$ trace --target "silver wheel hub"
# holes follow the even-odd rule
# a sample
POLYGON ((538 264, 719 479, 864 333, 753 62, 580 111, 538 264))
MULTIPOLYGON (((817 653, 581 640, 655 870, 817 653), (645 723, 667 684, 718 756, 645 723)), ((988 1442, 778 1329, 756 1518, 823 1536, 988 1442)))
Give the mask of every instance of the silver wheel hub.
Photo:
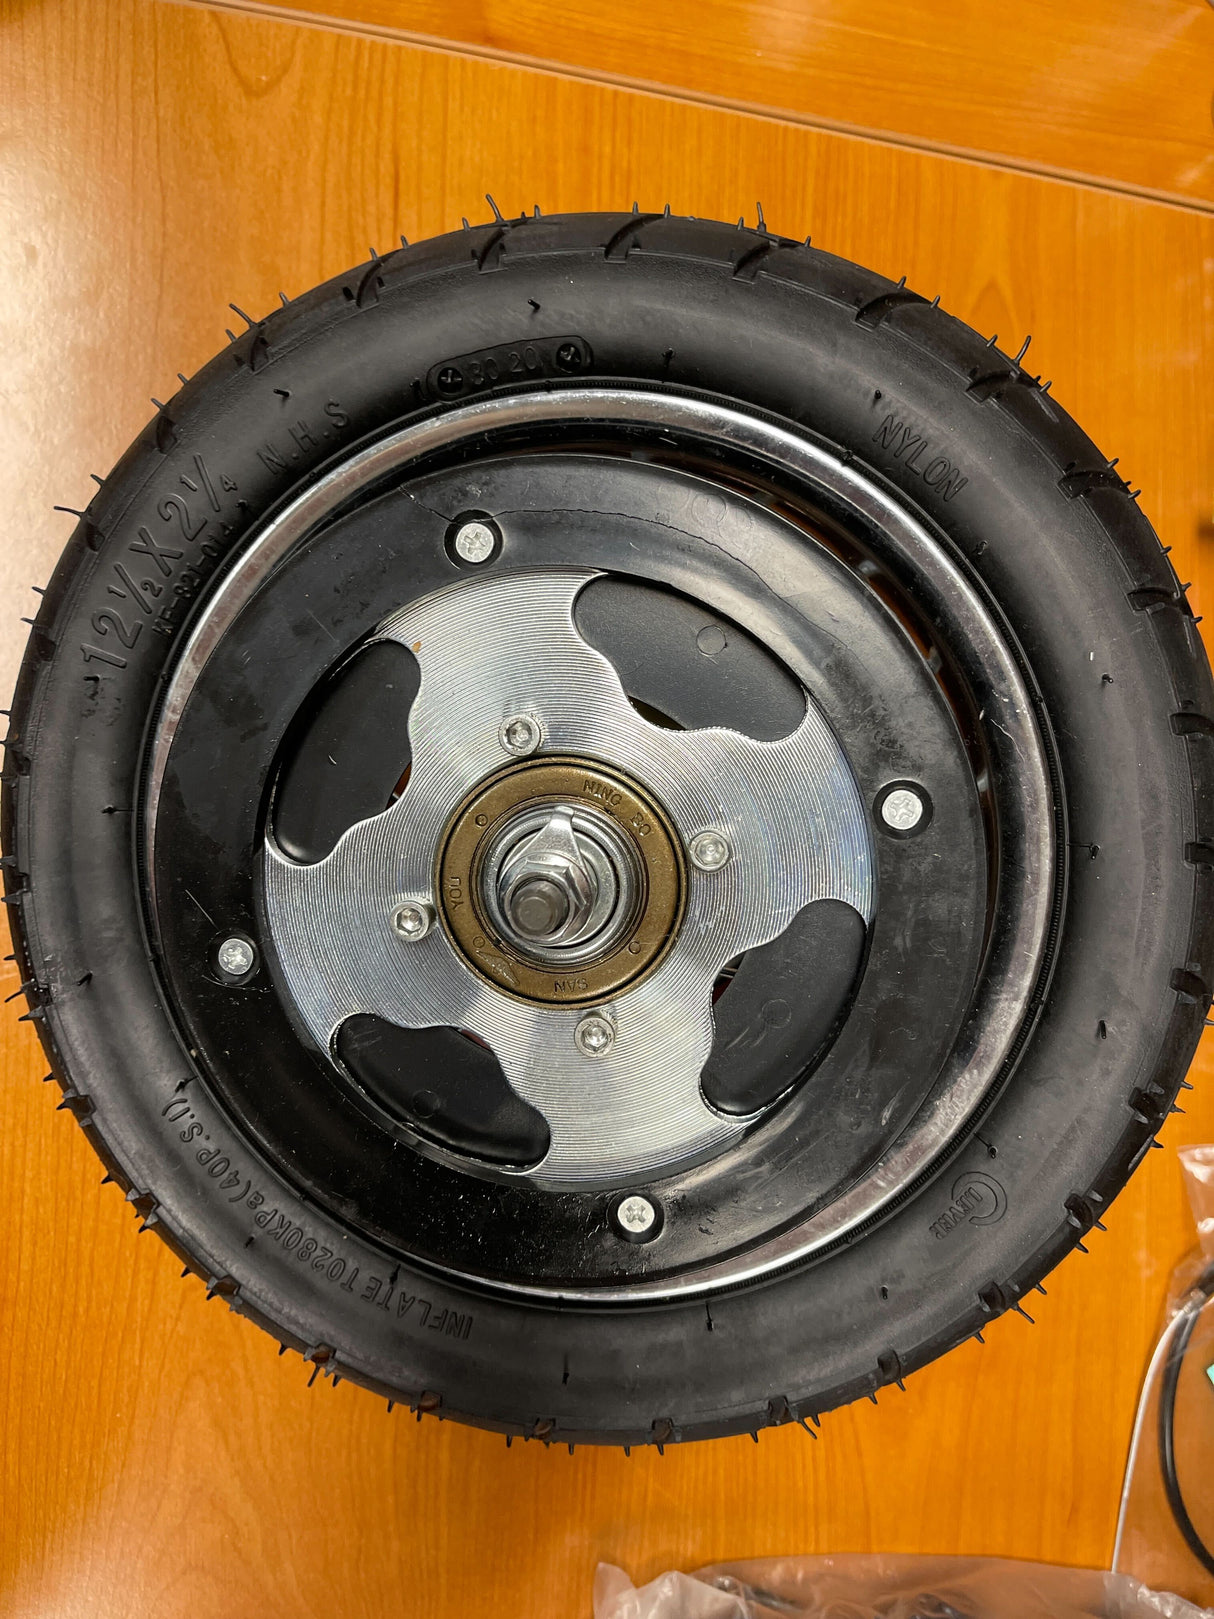
MULTIPOLYGON (((683 1277, 622 1278, 615 1284, 561 1284, 561 1297, 597 1303, 691 1295, 753 1279, 809 1257, 863 1227, 926 1172, 986 1098, 1012 1055, 1046 952, 1055 889, 1056 837, 1047 759, 1030 692, 988 606, 945 546, 896 498, 869 478, 858 463, 782 424, 715 402, 635 388, 572 387, 475 401, 391 433, 341 463, 295 498, 233 563, 190 633, 170 680, 152 744, 143 810, 152 898, 159 905, 157 853, 162 796, 176 739, 196 688, 214 652, 275 568, 342 506, 389 477, 399 480, 430 456, 479 446, 488 431, 530 432, 578 419, 605 430, 682 436, 727 457, 740 453, 811 489, 821 489, 866 523, 880 560, 913 577, 918 599, 969 656, 968 671, 999 787, 1000 847, 1018 851, 1015 867, 1023 880, 1009 882, 968 1025, 915 1119, 858 1181, 824 1206, 805 1211, 744 1256, 727 1256, 683 1277)), ((410 1002, 396 1021, 412 1027, 451 1022, 473 1028, 455 1013, 467 1006, 501 1031, 496 1051, 524 1048, 528 1030, 515 1030, 481 983, 459 995, 443 975, 451 1017, 418 1014, 415 986, 399 988, 396 998, 410 1002)), ((315 1038, 327 1048, 326 1008, 370 1004, 388 1018, 364 967, 348 974, 341 967, 342 993, 303 994, 315 1038)), ((554 1038, 531 1061, 502 1061, 519 1095, 540 1094, 536 1077, 550 1049, 558 1066, 567 1048, 554 1038)), ((409 961, 438 953, 445 933, 435 926, 413 943, 397 932, 392 979, 409 971, 409 961)), ((563 1091, 605 1076, 609 1057, 586 1058, 579 1049, 577 1073, 566 1063, 554 1086, 553 1119, 563 1091)), ((415 853, 385 886, 396 891, 420 872, 419 899, 429 893, 434 874, 415 853)), ((304 946, 307 930, 295 907, 308 901, 285 876, 279 903, 304 946)), ((516 718, 526 695, 511 690, 497 710, 496 724, 516 718)), ((553 1291, 547 1283, 515 1280, 508 1290, 545 1297, 553 1291)), ((290 973, 297 986, 318 947, 307 942, 290 973)), ((350 918, 326 933, 343 961, 350 918)), ((476 746, 485 761, 492 751, 478 730, 476 746)), ((809 806, 801 818, 802 837, 813 824, 809 806)), ((573 1012, 561 1031, 578 1029, 580 1018, 573 1012)), ((420 737, 415 713, 410 725, 416 747, 420 737)), ((278 854, 267 854, 267 882, 278 854)), ((618 999, 631 1014, 631 994, 618 999)), ((713 829, 708 818, 694 832, 713 829)))
MULTIPOLYGON (((513 1089, 545 1116, 552 1144, 531 1178, 561 1185, 607 1184, 721 1151, 741 1136, 749 1120, 717 1114, 704 1101, 698 1079, 713 1045, 713 985, 727 961, 778 936, 804 906, 824 897, 844 901, 869 921, 873 903, 873 860, 865 806, 837 740, 811 700, 795 732, 771 743, 723 729, 678 732, 653 725, 631 705, 610 662, 581 639, 572 617, 575 598, 594 573, 555 570, 478 576, 412 604, 381 626, 380 634, 415 650, 422 681, 408 722, 414 757, 408 788, 391 808, 348 829, 330 855, 314 865, 295 864, 268 840, 265 871, 267 914, 287 986, 313 1038, 327 1051, 346 1017, 371 1012, 407 1028, 448 1025, 474 1033, 493 1049, 513 1089), (586 759, 585 803, 530 808, 500 829, 484 863, 482 895, 506 942, 534 957, 570 965, 603 952, 631 926, 637 903, 627 835, 597 795, 594 760, 626 772, 659 800, 686 848, 709 829, 728 846, 729 859, 715 869, 692 868, 682 925, 658 968, 599 1009, 614 1035, 590 1064, 575 1035, 586 1007, 531 1002, 480 976, 439 926, 403 951, 390 920, 408 902, 432 903, 437 856, 448 821, 472 791, 508 759, 500 728, 524 703, 548 752, 586 759)), ((554 982, 577 994, 578 976, 554 971, 554 982)))

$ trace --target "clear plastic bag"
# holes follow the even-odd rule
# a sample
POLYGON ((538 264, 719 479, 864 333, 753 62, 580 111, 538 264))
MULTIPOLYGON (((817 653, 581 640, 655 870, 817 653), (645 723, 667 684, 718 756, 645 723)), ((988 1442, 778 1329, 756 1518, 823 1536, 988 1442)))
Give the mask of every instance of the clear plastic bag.
POLYGON ((1173 1271, 1160 1339, 1146 1372, 1123 1491, 1111 1573, 1000 1559, 891 1555, 840 1555, 761 1560, 703 1568, 693 1575, 672 1571, 637 1589, 621 1569, 600 1564, 595 1581, 594 1619, 1090 1619, 1191 1619, 1214 1613, 1214 1577, 1187 1543, 1169 1501, 1159 1442, 1160 1389, 1167 1392, 1169 1362, 1174 1372, 1173 1454, 1184 1505, 1196 1538, 1214 1553, 1214 1291, 1214 1145, 1183 1148, 1180 1157, 1200 1242, 1173 1271))
POLYGON ((595 1575, 594 1619, 1094 1619, 1196 1619, 1205 1612, 1178 1596, 1152 1591, 1124 1575, 1000 1559, 893 1555, 841 1555, 759 1560, 705 1568, 692 1575, 670 1571, 637 1590, 621 1569, 601 1564, 595 1575))
POLYGON ((1177 1591, 1194 1601, 1214 1607, 1214 1569, 1204 1565, 1201 1547, 1214 1562, 1214 1305, 1214 1149, 1211 1144, 1181 1149, 1179 1156, 1197 1227, 1199 1244, 1173 1271, 1160 1337, 1146 1372, 1128 1460, 1112 1567, 1154 1587, 1177 1591), (1170 1442, 1172 1466, 1166 1464, 1164 1435, 1170 1442), (1189 1539, 1179 1521, 1188 1518, 1189 1539))
POLYGON ((1199 1245, 1206 1259, 1214 1262, 1214 1145, 1197 1145, 1180 1149, 1179 1155, 1197 1227, 1199 1245))

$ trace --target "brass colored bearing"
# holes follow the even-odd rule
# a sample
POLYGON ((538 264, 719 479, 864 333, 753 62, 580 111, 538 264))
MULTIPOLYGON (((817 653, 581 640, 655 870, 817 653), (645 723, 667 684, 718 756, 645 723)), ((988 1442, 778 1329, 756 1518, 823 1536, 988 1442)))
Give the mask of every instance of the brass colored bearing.
POLYGON ((449 937, 474 971, 496 987, 520 999, 547 1004, 586 1005, 604 1002, 633 987, 656 968, 675 939, 685 906, 686 876, 681 842, 664 811, 638 785, 592 761, 568 757, 544 757, 512 765, 481 784, 452 816, 441 845, 435 876, 440 915, 449 937), (583 807, 609 819, 635 850, 642 882, 635 922, 602 957, 580 961, 563 971, 559 963, 535 959, 492 924, 482 887, 484 857, 502 827, 522 810, 557 803, 583 807))

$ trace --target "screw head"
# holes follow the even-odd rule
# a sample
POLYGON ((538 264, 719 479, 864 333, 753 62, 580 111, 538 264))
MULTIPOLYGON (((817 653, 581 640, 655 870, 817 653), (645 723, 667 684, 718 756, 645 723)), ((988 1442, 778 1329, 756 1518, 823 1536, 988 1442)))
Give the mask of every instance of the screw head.
POLYGON ((251 972, 257 961, 257 953, 253 944, 242 936, 234 935, 224 940, 217 949, 217 960, 220 970, 230 978, 242 978, 251 972))
POLYGON ((656 1235, 660 1225, 658 1207, 647 1197, 637 1192, 621 1198, 613 1211, 615 1221, 622 1235, 630 1241, 644 1241, 656 1235))
POLYGON ((886 791, 879 803, 879 816, 886 830, 896 835, 910 835, 924 828, 930 816, 930 803, 922 791, 908 784, 899 784, 886 791))
POLYGON ((574 1034, 575 1043, 582 1054, 588 1057, 598 1057, 610 1050, 615 1040, 615 1029, 610 1019, 599 1014, 591 1013, 582 1018, 577 1025, 574 1034))
POLYGON ((538 747, 542 738, 542 731, 538 721, 528 715, 518 715, 506 720, 499 729, 499 740, 506 751, 516 756, 526 756, 534 752, 538 747))
POLYGON ((471 520, 464 523, 457 529, 452 543, 457 556, 466 563, 476 565, 488 561, 494 554, 497 544, 497 537, 493 529, 485 522, 478 520, 471 520))
POLYGON ((697 834, 689 843, 689 853, 693 864, 699 869, 705 871, 716 871, 725 866, 731 857, 732 852, 730 844, 724 834, 714 830, 709 830, 697 834))
POLYGON ((427 903, 419 901, 410 901, 399 907, 393 916, 393 927, 398 936, 408 942, 415 942, 424 938, 431 930, 435 917, 434 908, 427 903))

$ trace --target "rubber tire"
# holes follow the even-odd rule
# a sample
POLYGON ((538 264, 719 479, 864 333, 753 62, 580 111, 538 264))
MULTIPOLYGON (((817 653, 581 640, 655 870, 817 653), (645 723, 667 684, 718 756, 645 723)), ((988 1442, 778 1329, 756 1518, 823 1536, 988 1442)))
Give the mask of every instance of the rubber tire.
POLYGON ((1110 464, 1022 366, 910 290, 829 255, 758 231, 635 213, 503 220, 377 258, 254 323, 160 410, 90 503, 43 597, 17 686, 4 777, 5 893, 30 1010, 65 1098, 136 1212, 214 1292, 317 1365, 418 1409, 548 1441, 654 1443, 747 1431, 815 1414, 897 1381, 1013 1308, 1105 1212, 1169 1111, 1209 1009, 1214 931, 1214 700, 1208 664, 1183 592, 1146 519, 1110 464), (184 603, 176 619, 120 648, 107 584, 142 525, 162 540, 204 515, 217 566, 239 552, 264 514, 355 444, 426 408, 426 383, 450 357, 530 338, 570 334, 589 344, 595 377, 707 391, 777 415, 867 463, 938 529, 1003 610, 1031 670, 1058 749, 1072 858, 1051 989, 1013 1080, 946 1166, 876 1226, 816 1263, 707 1301, 611 1312, 546 1309, 452 1286, 394 1261, 300 1197, 281 1170, 259 1159, 195 1074, 159 992, 143 930, 134 814, 145 734, 192 605, 206 596, 205 567, 171 559, 161 600, 184 603), (284 1217, 347 1260, 341 1282, 260 1235, 284 1217), (256 1191, 233 1202, 208 1171, 211 1143, 256 1191), (932 487, 912 434, 956 473, 932 487), (212 479, 182 506, 200 453, 212 479), (979 1200, 953 1199, 962 1176, 979 1200))

